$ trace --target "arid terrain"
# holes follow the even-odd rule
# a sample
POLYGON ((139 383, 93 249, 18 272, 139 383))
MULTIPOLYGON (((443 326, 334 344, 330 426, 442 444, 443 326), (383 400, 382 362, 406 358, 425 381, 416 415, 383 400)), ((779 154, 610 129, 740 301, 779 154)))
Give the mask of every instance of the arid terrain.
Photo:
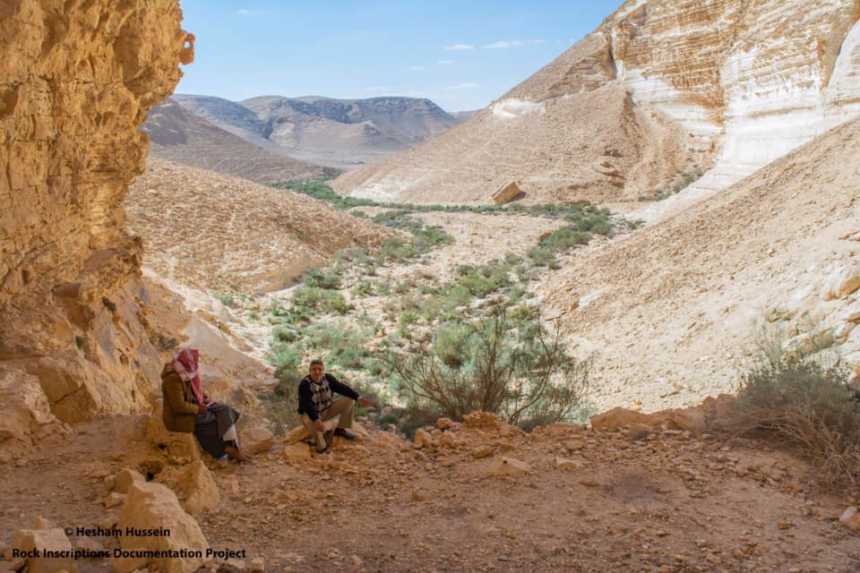
POLYGON ((592 33, 480 112, 454 118, 427 100, 263 97, 237 102, 206 96, 170 96, 195 56, 195 36, 183 30, 179 1, 21 0, 0 5, 0 375, 0 483, 0 573, 197 573, 311 571, 860 572, 860 414, 852 396, 860 381, 860 8, 859 0, 627 0, 592 33), (163 422, 162 367, 182 345, 201 350, 201 380, 210 398, 236 407, 243 463, 211 459, 189 433, 168 432, 163 422), (357 408, 356 441, 338 437, 324 454, 309 445, 296 410, 297 383, 314 357, 375 404, 357 408), (228 556, 16 556, 15 550, 234 550, 228 556), (515 180, 525 195, 510 203, 494 204, 493 191, 515 180), (330 168, 382 157, 387 158, 329 181, 330 168), (170 535, 134 535, 134 530, 159 528, 170 535))
POLYGON ((153 154, 157 157, 265 183, 317 177, 322 173, 337 173, 377 161, 440 134, 465 119, 469 115, 453 116, 425 98, 385 97, 349 100, 320 97, 259 96, 236 103, 219 97, 178 94, 152 110, 144 126, 154 143, 153 154))

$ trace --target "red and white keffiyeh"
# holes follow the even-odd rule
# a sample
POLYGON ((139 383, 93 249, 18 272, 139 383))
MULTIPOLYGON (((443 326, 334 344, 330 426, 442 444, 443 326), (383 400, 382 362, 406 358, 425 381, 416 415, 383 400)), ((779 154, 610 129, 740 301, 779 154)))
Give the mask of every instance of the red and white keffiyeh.
POLYGON ((182 348, 174 355, 173 366, 183 381, 191 383, 192 390, 197 400, 198 404, 202 405, 206 403, 204 394, 202 388, 202 383, 198 373, 199 361, 199 350, 191 348, 182 348))

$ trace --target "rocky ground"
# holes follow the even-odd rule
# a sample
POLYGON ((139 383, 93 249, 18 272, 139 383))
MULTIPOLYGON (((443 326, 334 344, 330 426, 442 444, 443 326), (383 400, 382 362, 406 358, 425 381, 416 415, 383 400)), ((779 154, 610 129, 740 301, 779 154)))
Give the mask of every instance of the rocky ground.
MULTIPOLYGON (((636 427, 596 431, 577 426, 555 425, 526 434, 485 414, 470 415, 462 426, 442 419, 432 431, 419 432, 415 444, 372 428, 356 443, 337 440, 328 455, 312 455, 304 443, 277 442, 247 464, 222 466, 206 461, 221 501, 195 517, 210 547, 246 549, 246 558, 232 563, 249 571, 263 565, 266 571, 610 571, 736 571, 849 572, 860 567, 858 535, 838 520, 846 506, 857 502, 842 495, 821 493, 806 464, 761 442, 730 440, 678 430, 636 427)), ((189 460, 166 455, 141 438, 146 419, 116 418, 80 426, 67 441, 50 441, 0 468, 4 489, 0 528, 7 533, 28 525, 38 514, 62 528, 110 523, 119 509, 103 507, 110 498, 108 484, 119 489, 117 473, 123 466, 147 470, 163 467, 154 477, 177 491, 187 509, 191 498, 176 479, 189 460)), ((80 572, 110 571, 107 560, 77 562, 80 572)), ((111 548, 116 542, 109 539, 71 536, 71 542, 111 548)), ((11 562, 0 562, 0 571, 8 570, 11 562)))

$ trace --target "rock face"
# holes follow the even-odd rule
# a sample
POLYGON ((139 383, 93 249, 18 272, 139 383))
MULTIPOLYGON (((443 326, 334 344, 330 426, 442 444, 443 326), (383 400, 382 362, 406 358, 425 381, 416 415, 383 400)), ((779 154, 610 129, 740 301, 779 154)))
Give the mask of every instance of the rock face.
POLYGON ((193 39, 181 30, 179 5, 175 0, 71 3, 57 0, 14 0, 0 4, 0 284, 0 352, 3 376, 37 376, 54 415, 65 421, 78 421, 102 412, 129 412, 144 406, 158 374, 158 351, 149 340, 154 336, 147 321, 146 292, 139 279, 141 243, 125 233, 122 204, 130 180, 142 170, 147 138, 137 130, 151 107, 171 92, 181 76, 178 64, 193 58, 193 39))
POLYGON ((341 192, 414 201, 481 200, 506 179, 520 179, 527 194, 550 199, 630 199, 653 196, 662 189, 683 187, 707 170, 691 191, 704 196, 735 182, 860 112, 860 8, 855 0, 822 0, 812 4, 799 0, 629 0, 590 35, 460 127, 419 148, 383 164, 348 174, 336 181, 341 192), (487 145, 482 153, 468 153, 480 143, 487 145))

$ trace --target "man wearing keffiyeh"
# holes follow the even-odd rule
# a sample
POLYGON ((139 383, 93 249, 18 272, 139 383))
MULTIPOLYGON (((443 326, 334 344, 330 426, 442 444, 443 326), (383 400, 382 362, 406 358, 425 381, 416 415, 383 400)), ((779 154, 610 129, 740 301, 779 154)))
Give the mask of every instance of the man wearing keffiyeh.
POLYGON ((182 348, 176 353, 171 361, 166 364, 162 372, 162 389, 164 398, 163 419, 166 427, 169 431, 194 433, 202 448, 217 459, 222 460, 229 457, 241 462, 244 459, 239 448, 239 440, 235 425, 240 414, 228 405, 211 401, 204 392, 199 374, 199 350, 190 348, 182 348))

